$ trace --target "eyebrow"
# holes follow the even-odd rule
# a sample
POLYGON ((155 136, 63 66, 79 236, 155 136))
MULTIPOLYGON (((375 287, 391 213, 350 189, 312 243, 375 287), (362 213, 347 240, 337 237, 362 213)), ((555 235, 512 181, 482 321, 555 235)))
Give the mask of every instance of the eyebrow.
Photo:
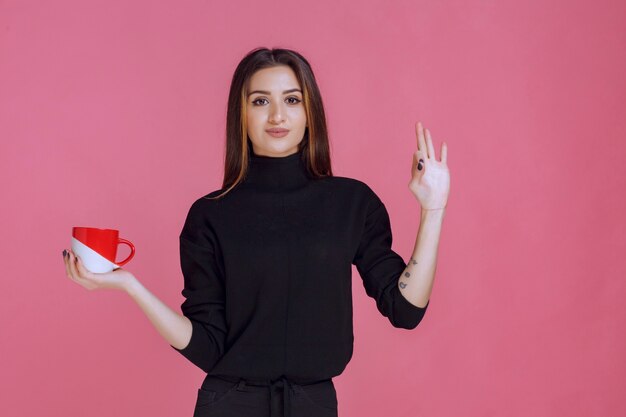
MULTIPOLYGON (((249 96, 256 93, 270 95, 271 93, 272 92, 261 90, 255 90, 247 94, 249 96)), ((300 89, 296 88, 292 88, 294 89, 291 89, 283 91, 283 94, 287 94, 293 92, 298 92, 302 93, 300 89)))

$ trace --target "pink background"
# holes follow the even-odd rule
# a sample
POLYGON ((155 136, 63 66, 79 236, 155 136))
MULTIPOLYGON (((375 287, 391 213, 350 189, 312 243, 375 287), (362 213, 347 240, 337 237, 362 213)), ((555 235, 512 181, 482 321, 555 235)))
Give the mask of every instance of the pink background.
POLYGON ((138 247, 136 256, 126 267, 168 305, 180 312, 182 282, 178 254, 178 235, 189 206, 196 198, 220 186, 227 90, 236 64, 251 48, 262 46, 295 48, 311 61, 322 91, 328 116, 335 174, 365 180, 381 197, 390 211, 396 252, 410 257, 419 223, 419 205, 407 188, 417 119, 431 130, 439 158, 442 139, 448 143, 451 193, 441 239, 432 303, 423 322, 413 332, 394 328, 377 311, 354 269, 355 351, 347 370, 336 379, 340 416, 626 416, 624 393, 626 377, 625 228, 622 215, 626 212, 626 55, 625 2, 616 1, 381 1, 356 2, 66 1, 0 1, 0 176, 2 183, 2 266, 0 316, 0 414, 8 416, 190 416, 204 373, 170 348, 127 294, 117 291, 90 292, 66 277, 60 252, 69 246, 72 225, 117 228, 138 247))

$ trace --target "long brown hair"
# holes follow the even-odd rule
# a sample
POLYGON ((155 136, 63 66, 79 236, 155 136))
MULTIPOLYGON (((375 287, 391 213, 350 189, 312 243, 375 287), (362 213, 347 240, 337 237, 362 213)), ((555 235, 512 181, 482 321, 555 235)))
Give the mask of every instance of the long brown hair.
POLYGON ((309 175, 313 178, 320 178, 332 175, 326 119, 321 95, 311 67, 307 60, 300 54, 293 50, 277 48, 271 49, 261 47, 252 50, 240 61, 233 75, 229 94, 226 127, 226 150, 224 162, 224 175, 222 185, 222 193, 214 197, 204 197, 208 199, 216 199, 224 196, 245 178, 247 171, 252 146, 247 134, 247 119, 246 115, 247 93, 250 78, 258 70, 287 64, 294 72, 303 92, 303 104, 306 112, 307 126, 302 140, 298 146, 298 151, 302 151, 303 160, 309 175))

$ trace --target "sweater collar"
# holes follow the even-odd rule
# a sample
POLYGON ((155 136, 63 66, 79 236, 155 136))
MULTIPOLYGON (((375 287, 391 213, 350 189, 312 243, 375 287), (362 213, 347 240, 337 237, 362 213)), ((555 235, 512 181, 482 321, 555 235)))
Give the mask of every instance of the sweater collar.
POLYGON ((298 188, 306 184, 309 180, 303 156, 302 150, 287 156, 280 157, 260 155, 255 154, 251 146, 250 149, 250 158, 247 177, 245 183, 265 189, 277 191, 281 191, 298 188))

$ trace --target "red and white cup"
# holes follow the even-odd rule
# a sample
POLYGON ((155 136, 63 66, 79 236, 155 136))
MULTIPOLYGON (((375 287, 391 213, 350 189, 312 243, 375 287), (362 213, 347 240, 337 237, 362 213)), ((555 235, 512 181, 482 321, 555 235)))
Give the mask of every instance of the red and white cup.
POLYGON ((135 247, 131 241, 119 237, 119 231, 114 229, 103 229, 91 227, 73 227, 71 247, 73 252, 80 257, 83 264, 89 271, 97 273, 104 273, 109 272, 122 266, 129 262, 133 257, 135 253, 135 247), (131 251, 127 258, 116 263, 117 251, 119 244, 125 244, 129 246, 131 251))

